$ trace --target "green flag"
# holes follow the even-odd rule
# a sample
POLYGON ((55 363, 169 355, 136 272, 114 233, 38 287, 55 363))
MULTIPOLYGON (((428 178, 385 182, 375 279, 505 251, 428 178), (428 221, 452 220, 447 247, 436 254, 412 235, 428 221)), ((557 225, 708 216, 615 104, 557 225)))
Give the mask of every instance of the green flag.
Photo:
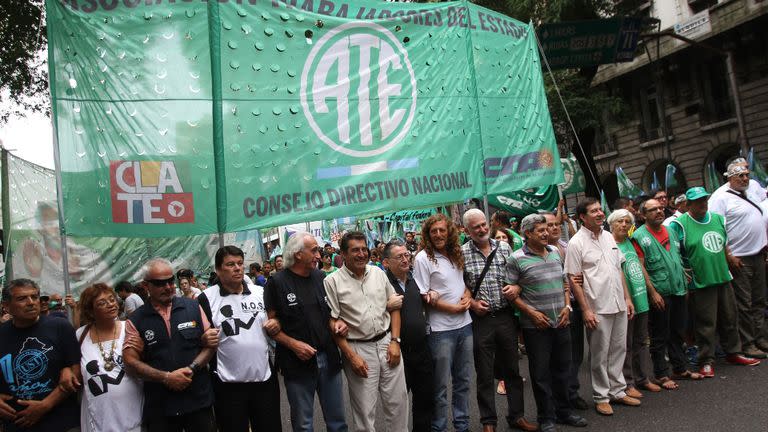
POLYGON ((586 181, 583 171, 573 153, 569 153, 568 158, 562 158, 561 161, 563 168, 563 173, 565 181, 561 186, 563 195, 573 194, 585 191, 586 181))
POLYGON ((670 190, 677 187, 678 185, 677 181, 675 177, 676 171, 676 167, 672 164, 667 164, 665 172, 665 189, 670 190))
POLYGON ((352 215, 376 214, 462 201, 467 198, 562 183, 563 174, 546 99, 534 27, 463 0, 440 3, 383 2, 378 0, 266 1, 47 1, 49 69, 54 121, 60 156, 67 232, 85 235, 168 236, 237 231, 352 215))
POLYGON ((617 167, 615 171, 617 179, 619 194, 622 198, 623 197, 635 198, 643 194, 643 191, 638 187, 634 185, 627 175, 626 175, 621 167, 617 167))
POLYGON ((559 199, 559 194, 556 186, 550 186, 542 187, 532 191, 520 191, 503 194, 489 195, 488 202, 495 207, 505 210, 518 217, 522 217, 542 211, 552 211, 556 209, 559 199))
POLYGON ((711 193, 720 187, 722 183, 722 177, 717 171, 715 167, 714 162, 710 162, 707 166, 706 174, 707 180, 708 185, 707 190, 711 193))
POLYGON ((610 215, 611 214, 611 210, 609 206, 608 205, 604 190, 601 190, 600 195, 600 203, 604 213, 606 217, 610 215))
POLYGON ((767 187, 768 185, 768 173, 763 165, 760 161, 758 157, 754 153, 754 149, 753 147, 749 149, 748 159, 748 163, 750 171, 750 177, 762 185, 760 186, 767 187))

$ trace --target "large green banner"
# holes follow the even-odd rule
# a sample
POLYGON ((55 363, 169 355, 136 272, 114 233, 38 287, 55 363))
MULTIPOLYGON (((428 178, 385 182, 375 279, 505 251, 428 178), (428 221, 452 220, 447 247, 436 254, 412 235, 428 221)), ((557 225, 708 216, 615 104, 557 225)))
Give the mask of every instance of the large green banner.
POLYGON ((60 151, 67 232, 78 235, 169 236, 235 231, 351 215, 374 214, 461 201, 469 197, 562 183, 563 176, 546 101, 533 27, 464 1, 425 4, 333 0, 239 1, 48 0, 49 60, 57 137, 60 151))

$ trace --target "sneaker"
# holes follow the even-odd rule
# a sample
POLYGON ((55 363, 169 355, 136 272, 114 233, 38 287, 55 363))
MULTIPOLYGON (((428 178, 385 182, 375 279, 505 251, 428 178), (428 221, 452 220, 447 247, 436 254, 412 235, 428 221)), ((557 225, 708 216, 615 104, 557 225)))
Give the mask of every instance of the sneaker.
POLYGON ((705 378, 713 378, 715 375, 713 367, 709 364, 705 364, 700 368, 699 373, 701 375, 705 378))
POLYGON ((726 357, 726 361, 732 364, 736 365, 751 366, 755 366, 760 364, 760 360, 746 357, 740 354, 728 354, 726 357))
POLYGON ((753 359, 763 359, 768 358, 768 354, 753 345, 743 348, 743 356, 753 359))

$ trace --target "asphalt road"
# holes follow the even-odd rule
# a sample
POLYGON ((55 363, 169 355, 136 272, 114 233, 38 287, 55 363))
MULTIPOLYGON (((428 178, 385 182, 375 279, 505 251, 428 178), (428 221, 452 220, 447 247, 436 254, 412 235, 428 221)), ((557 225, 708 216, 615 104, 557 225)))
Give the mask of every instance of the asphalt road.
MULTIPOLYGON (((586 411, 577 412, 587 418, 590 424, 587 428, 575 428, 558 425, 559 431, 650 432, 654 431, 673 432, 718 432, 722 431, 755 432, 768 432, 768 361, 755 367, 732 366, 722 363, 715 364, 716 378, 696 382, 682 381, 678 390, 658 393, 645 392, 642 407, 614 406, 614 416, 604 417, 597 414, 592 406, 586 411)), ((536 421, 536 408, 530 384, 526 381, 525 408, 527 419, 536 421)), ((482 431, 473 384, 471 398, 471 431, 482 431)), ((581 370, 581 395, 588 401, 592 400, 586 363, 581 370)), ((284 391, 281 386, 283 429, 290 432, 290 414, 284 391)), ((497 411, 500 415, 499 431, 509 430, 503 418, 506 408, 506 400, 497 395, 497 411)), ((325 431, 319 406, 316 400, 315 409, 315 431, 325 431)), ((528 379, 528 358, 524 356, 520 363, 521 374, 528 379)), ((380 407, 377 419, 378 425, 385 424, 380 407)), ((377 426, 377 432, 386 430, 385 426, 377 426)), ((351 417, 347 405, 347 421, 351 417)))

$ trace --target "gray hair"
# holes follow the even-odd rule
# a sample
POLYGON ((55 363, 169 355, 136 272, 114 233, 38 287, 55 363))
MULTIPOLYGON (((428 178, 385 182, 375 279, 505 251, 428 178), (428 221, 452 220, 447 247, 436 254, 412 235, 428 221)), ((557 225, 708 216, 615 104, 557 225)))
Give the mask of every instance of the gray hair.
POLYGON ((631 212, 625 209, 620 209, 611 213, 607 219, 609 226, 611 226, 615 223, 624 218, 629 218, 631 224, 635 223, 634 217, 631 212))
POLYGON ((469 221, 472 217, 479 216, 485 219, 485 213, 477 208, 473 208, 468 210, 463 214, 462 220, 464 227, 468 228, 469 226, 469 221))
POLYGON ((395 247, 404 247, 405 243, 400 240, 396 239, 393 239, 385 245, 385 247, 382 253, 382 258, 385 259, 391 258, 392 254, 392 249, 395 247))
POLYGON ((304 241, 307 237, 315 239, 312 235, 304 231, 297 231, 290 236, 282 251, 283 254, 284 268, 291 268, 295 263, 295 254, 301 251, 304 247, 304 241))
POLYGON ((142 280, 148 280, 149 276, 149 272, 155 267, 159 265, 166 265, 172 269, 173 269, 172 263, 168 260, 164 258, 159 257, 155 257, 147 261, 142 267, 140 272, 142 280))
POLYGON ((543 215, 539 214, 530 214, 523 218, 520 224, 520 229, 522 233, 527 233, 533 231, 536 225, 541 224, 547 224, 546 219, 543 215))

